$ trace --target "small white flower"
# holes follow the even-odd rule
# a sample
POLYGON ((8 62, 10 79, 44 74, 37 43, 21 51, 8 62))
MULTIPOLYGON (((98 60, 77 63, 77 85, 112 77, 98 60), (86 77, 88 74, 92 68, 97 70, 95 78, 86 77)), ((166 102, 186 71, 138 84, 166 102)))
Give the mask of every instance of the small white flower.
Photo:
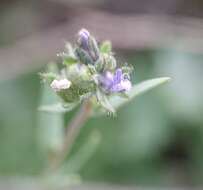
POLYGON ((125 80, 122 80, 120 84, 121 84, 121 85, 126 91, 130 91, 132 87, 132 83, 127 79, 123 79, 125 80))
POLYGON ((61 90, 68 89, 71 85, 71 81, 70 81, 66 79, 56 80, 56 79, 52 81, 51 85, 50 85, 53 90, 57 92, 61 90))

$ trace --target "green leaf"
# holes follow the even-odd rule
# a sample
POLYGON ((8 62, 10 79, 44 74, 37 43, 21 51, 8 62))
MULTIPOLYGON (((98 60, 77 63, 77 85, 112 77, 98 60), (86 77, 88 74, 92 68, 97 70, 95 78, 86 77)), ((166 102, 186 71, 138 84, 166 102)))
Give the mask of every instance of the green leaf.
POLYGON ((65 58, 64 56, 63 63, 63 64, 68 66, 74 64, 76 64, 78 61, 75 57, 71 56, 66 56, 65 58))
MULTIPOLYGON (((47 114, 44 112, 38 112, 38 119, 39 131, 38 136, 39 134, 39 144, 42 151, 45 155, 46 159, 48 155, 54 153, 59 152, 57 151, 61 149, 63 143, 64 129, 64 117, 62 113, 58 114, 50 115, 52 114, 47 114)), ((41 104, 49 104, 50 102, 54 102, 58 100, 56 94, 51 91, 48 85, 43 85, 41 91, 40 105, 41 104)))
POLYGON ((133 88, 127 93, 125 94, 129 97, 128 99, 117 96, 112 96, 109 100, 110 104, 116 109, 117 109, 129 102, 134 98, 156 87, 169 81, 171 79, 167 77, 161 77, 163 78, 159 78, 147 80, 133 86, 133 88))
POLYGON ((110 41, 106 41, 102 42, 102 43, 100 47, 100 51, 103 53, 107 53, 107 54, 111 52, 112 50, 112 45, 110 41))
POLYGON ((56 152, 60 150, 62 146, 63 142, 64 131, 64 119, 62 114, 56 114, 52 115, 44 113, 45 112, 39 112, 38 115, 39 137, 39 142, 41 149, 47 153, 56 152))
POLYGON ((65 113, 71 111, 77 106, 79 102, 75 103, 64 104, 64 105, 61 103, 52 104, 48 105, 43 105, 38 108, 39 111, 55 113, 65 113))

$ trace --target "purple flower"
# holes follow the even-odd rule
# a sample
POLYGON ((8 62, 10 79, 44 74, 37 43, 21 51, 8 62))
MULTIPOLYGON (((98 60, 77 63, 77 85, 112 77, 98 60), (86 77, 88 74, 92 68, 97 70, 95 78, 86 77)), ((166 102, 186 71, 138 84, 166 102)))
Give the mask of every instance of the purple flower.
POLYGON ((132 85, 129 79, 125 77, 125 76, 120 68, 116 69, 116 70, 114 74, 110 73, 112 72, 107 71, 104 75, 100 76, 99 80, 101 84, 105 91, 110 92, 120 92, 129 91, 131 89, 132 85))
POLYGON ((83 49, 88 51, 89 49, 89 42, 90 32, 89 34, 88 30, 84 29, 82 29, 78 32, 79 38, 79 42, 81 46, 83 49))

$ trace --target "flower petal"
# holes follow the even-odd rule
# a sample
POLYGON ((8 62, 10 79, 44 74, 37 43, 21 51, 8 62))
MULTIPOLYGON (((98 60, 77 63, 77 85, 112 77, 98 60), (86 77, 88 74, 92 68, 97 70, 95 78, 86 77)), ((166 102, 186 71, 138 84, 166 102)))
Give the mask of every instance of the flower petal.
POLYGON ((121 84, 122 88, 126 91, 128 91, 132 88, 132 84, 131 84, 130 80, 126 79, 124 80, 122 80, 120 84, 121 84))
POLYGON ((111 72, 107 71, 104 76, 100 76, 100 79, 99 79, 101 83, 105 90, 108 90, 112 87, 113 83, 113 76, 111 72))
POLYGON ((111 92, 116 92, 129 91, 130 90, 132 86, 131 82, 127 79, 123 79, 125 80, 121 80, 121 82, 117 84, 115 84, 111 87, 110 91, 111 89, 111 92))
POLYGON ((113 82, 114 80, 114 84, 117 84, 121 82, 122 78, 122 71, 120 68, 116 69, 114 76, 113 82))

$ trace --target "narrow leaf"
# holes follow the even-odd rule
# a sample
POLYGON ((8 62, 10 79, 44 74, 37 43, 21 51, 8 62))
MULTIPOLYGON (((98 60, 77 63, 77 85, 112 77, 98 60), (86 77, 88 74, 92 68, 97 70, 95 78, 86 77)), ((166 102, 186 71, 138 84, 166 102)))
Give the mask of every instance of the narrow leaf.
MULTIPOLYGON (((38 136, 39 144, 42 151, 45 155, 44 155, 47 159, 47 156, 51 153, 57 152, 57 151, 61 149, 63 141, 64 131, 64 121, 63 114, 57 114, 51 115, 44 112, 38 112, 38 119, 39 131, 38 136)), ((41 93, 40 104, 49 104, 50 102, 54 102, 58 99, 55 94, 50 91, 50 89, 48 85, 44 85, 41 90, 41 93)))

